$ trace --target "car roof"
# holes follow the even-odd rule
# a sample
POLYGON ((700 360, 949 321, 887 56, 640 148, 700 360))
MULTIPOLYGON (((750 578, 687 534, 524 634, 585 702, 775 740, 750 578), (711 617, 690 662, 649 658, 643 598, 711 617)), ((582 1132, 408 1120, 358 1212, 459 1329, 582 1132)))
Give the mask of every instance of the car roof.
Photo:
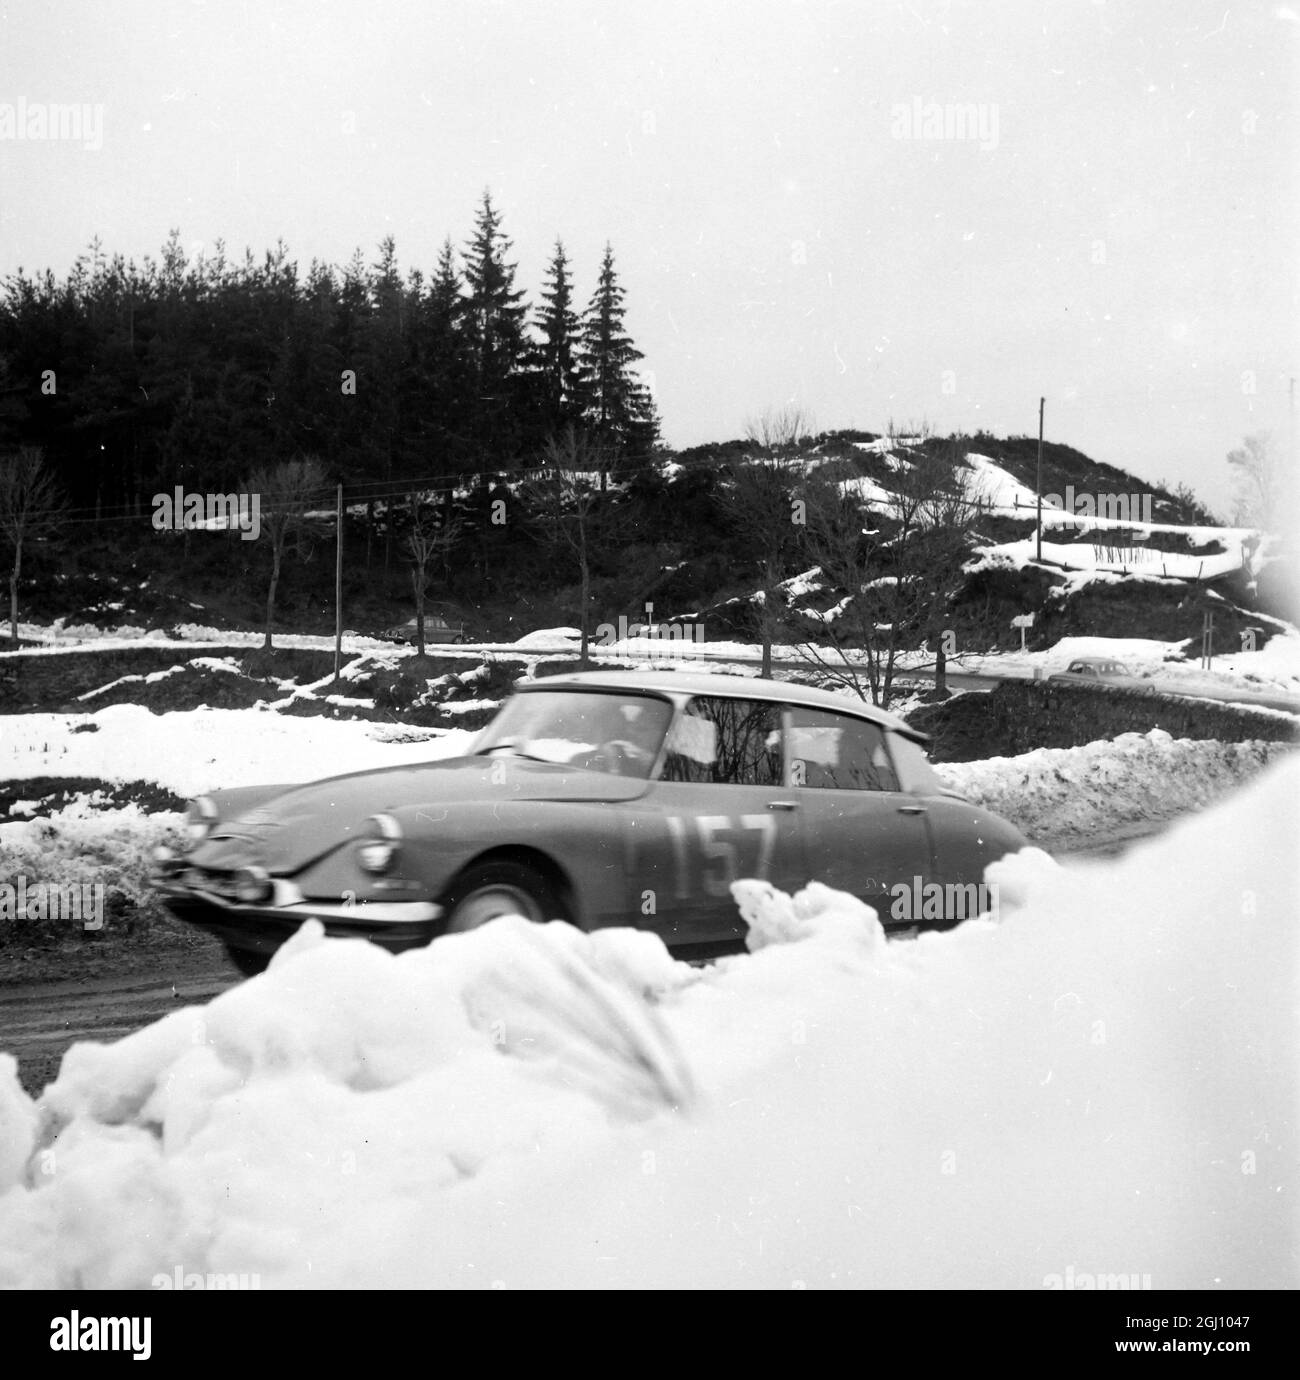
POLYGON ((781 701, 790 704, 848 714, 866 719, 919 742, 929 742, 929 736, 892 714, 864 701, 810 687, 769 679, 697 672, 620 670, 616 671, 594 671, 560 674, 516 682, 516 689, 523 691, 542 689, 650 690, 681 696, 723 696, 781 701))

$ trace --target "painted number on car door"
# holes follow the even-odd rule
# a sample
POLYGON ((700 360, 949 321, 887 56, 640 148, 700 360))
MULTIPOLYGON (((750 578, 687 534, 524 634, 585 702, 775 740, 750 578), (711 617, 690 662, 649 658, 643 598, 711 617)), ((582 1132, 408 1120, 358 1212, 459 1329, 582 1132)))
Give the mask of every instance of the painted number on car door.
POLYGON ((668 816, 666 821, 674 849, 677 900, 687 901, 700 888, 710 897, 726 898, 733 882, 745 876, 768 877, 775 843, 777 822, 773 815, 753 813, 738 816, 718 815, 668 816))

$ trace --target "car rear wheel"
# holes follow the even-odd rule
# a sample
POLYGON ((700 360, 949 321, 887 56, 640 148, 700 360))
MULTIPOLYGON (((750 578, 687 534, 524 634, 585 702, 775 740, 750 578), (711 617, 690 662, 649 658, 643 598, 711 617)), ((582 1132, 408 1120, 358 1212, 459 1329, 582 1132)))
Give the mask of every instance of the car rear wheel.
POLYGON ((466 932, 501 916, 518 914, 536 923, 558 918, 568 919, 566 909, 548 879, 534 869, 524 864, 504 860, 472 866, 458 880, 444 902, 448 915, 444 933, 466 932))

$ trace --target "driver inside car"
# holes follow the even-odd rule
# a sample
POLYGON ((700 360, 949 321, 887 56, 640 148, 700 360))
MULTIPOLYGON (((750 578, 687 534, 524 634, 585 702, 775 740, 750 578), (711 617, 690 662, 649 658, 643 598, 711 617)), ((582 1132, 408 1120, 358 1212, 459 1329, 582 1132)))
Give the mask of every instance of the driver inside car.
POLYGON ((610 697, 591 717, 583 736, 595 746, 572 759, 575 765, 616 775, 647 778, 654 765, 659 744, 660 728, 649 704, 630 704, 610 697))

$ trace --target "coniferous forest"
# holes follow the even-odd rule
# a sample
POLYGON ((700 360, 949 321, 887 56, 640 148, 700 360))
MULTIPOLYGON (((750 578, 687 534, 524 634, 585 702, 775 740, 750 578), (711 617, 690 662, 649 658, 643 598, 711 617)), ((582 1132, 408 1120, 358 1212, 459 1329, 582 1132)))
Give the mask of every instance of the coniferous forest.
POLYGON ((192 491, 231 491, 257 468, 305 454, 317 458, 331 481, 374 486, 535 465, 549 439, 572 427, 597 449, 612 473, 637 468, 658 442, 656 407, 634 370, 641 357, 625 327, 625 300, 611 248, 586 273, 596 286, 584 305, 564 243, 557 239, 535 300, 520 286, 500 214, 485 191, 469 239, 459 247, 447 238, 431 271, 400 267, 394 240, 386 237, 369 264, 359 249, 342 269, 315 261, 304 271, 282 242, 261 256, 230 257, 221 242, 210 255, 190 256, 178 230, 142 265, 93 243, 66 276, 21 270, 4 282, 0 311, 0 451, 36 446, 69 505, 84 510, 146 511, 152 494, 179 484, 192 491))

